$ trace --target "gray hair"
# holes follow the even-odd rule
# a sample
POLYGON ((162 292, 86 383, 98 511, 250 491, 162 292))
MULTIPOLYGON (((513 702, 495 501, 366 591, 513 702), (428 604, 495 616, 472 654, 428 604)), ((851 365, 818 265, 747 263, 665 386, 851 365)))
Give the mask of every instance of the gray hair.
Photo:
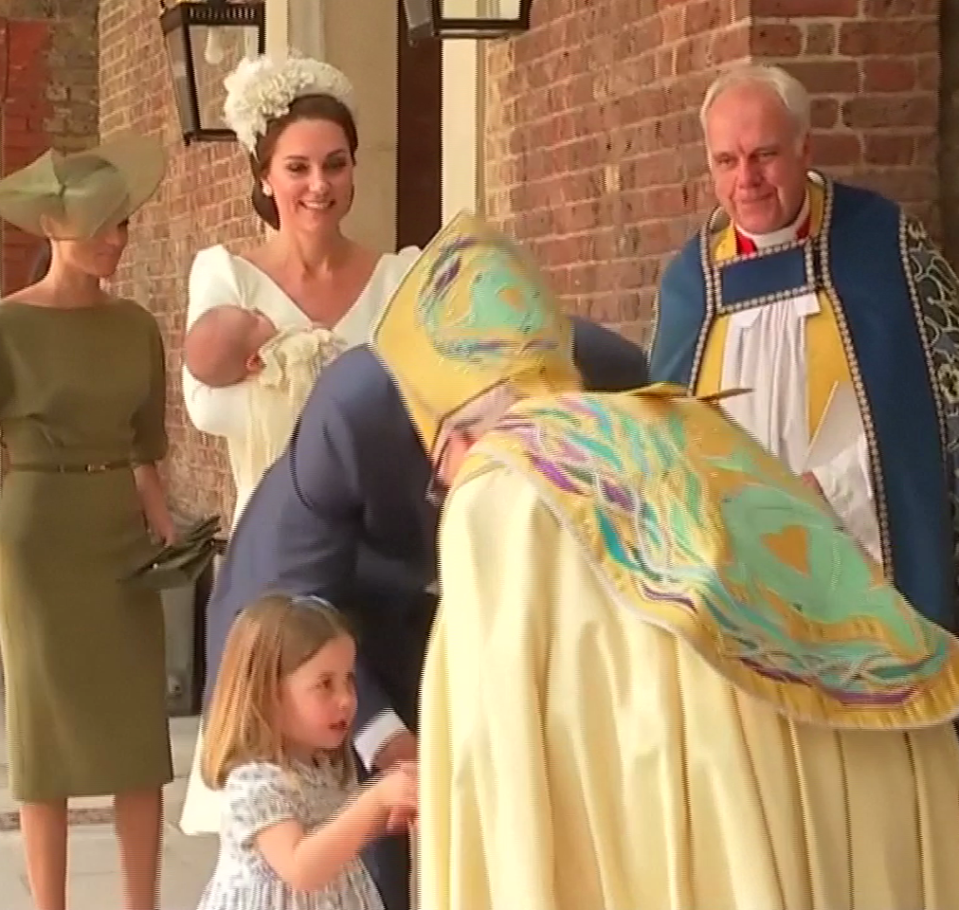
POLYGON ((780 100, 791 118, 795 121, 800 139, 804 139, 809 132, 811 124, 811 104, 808 92, 800 81, 780 67, 760 64, 744 64, 732 68, 720 75, 708 88, 700 110, 700 123, 705 133, 708 113, 717 98, 729 88, 742 85, 763 86, 773 91, 780 100))

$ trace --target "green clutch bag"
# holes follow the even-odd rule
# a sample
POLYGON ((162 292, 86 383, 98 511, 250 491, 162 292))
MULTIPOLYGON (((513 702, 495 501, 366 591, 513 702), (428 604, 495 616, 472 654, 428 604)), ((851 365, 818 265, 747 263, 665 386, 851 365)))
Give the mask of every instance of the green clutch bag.
POLYGON ((219 517, 214 516, 192 523, 174 543, 159 547, 145 560, 137 565, 124 579, 134 585, 155 590, 163 590, 188 586, 194 583, 207 568, 217 553, 222 551, 222 542, 217 536, 220 529, 219 517))

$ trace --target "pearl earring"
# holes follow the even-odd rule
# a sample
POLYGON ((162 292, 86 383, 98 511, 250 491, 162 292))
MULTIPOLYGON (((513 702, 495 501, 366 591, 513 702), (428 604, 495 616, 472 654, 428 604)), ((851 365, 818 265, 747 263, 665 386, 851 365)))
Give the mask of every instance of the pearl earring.
POLYGON ((272 187, 268 184, 263 184, 263 194, 268 197, 272 197, 273 193, 272 187))

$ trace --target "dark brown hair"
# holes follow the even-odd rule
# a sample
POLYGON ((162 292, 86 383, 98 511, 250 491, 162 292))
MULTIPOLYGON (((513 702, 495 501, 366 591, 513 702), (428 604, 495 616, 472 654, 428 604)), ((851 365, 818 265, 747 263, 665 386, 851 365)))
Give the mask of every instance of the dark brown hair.
POLYGON ((254 184, 251 196, 253 207, 259 217, 276 230, 279 226, 279 216, 275 201, 263 192, 262 179, 269 167, 278 139, 288 126, 300 120, 323 120, 339 125, 345 134, 352 160, 355 164, 358 142, 358 135, 354 117, 347 106, 331 95, 319 94, 302 96, 294 100, 286 114, 269 122, 265 133, 258 138, 254 154, 249 157, 254 184))
POLYGON ((28 281, 28 284, 32 286, 45 278, 50 268, 52 257, 52 247, 49 239, 43 239, 34 261, 28 281))

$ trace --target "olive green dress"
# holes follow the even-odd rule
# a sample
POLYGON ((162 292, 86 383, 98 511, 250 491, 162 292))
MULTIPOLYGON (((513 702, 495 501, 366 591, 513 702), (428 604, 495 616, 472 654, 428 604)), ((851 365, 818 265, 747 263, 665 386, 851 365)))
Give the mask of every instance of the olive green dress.
POLYGON ((165 648, 163 616, 158 593, 134 588, 120 579, 150 547, 130 462, 160 461, 166 450, 164 349, 156 322, 148 312, 130 300, 77 309, 54 309, 7 301, 0 304, 0 432, 12 466, 0 488, 0 639, 6 683, 6 711, 11 789, 16 799, 33 802, 159 787, 173 778, 165 697, 165 648), (37 470, 36 467, 104 465, 109 469, 78 472, 37 470))

